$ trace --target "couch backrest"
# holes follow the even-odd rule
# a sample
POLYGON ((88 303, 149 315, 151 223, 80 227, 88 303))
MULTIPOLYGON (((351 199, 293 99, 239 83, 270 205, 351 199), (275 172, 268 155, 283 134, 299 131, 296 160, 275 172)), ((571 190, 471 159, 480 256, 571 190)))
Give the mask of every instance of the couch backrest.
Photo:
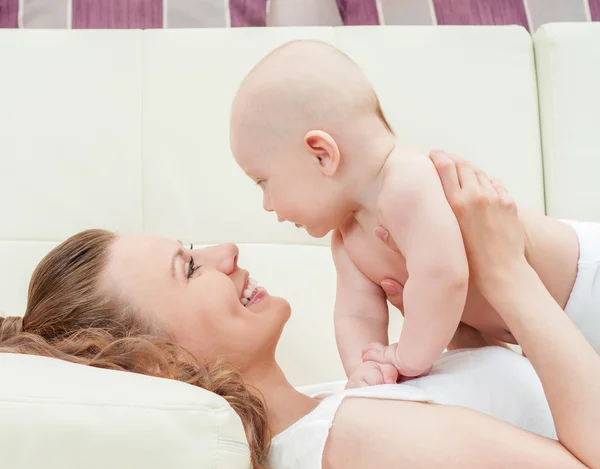
POLYGON ((544 25, 534 36, 538 76, 547 209, 549 215, 556 217, 600 221, 600 186, 598 179, 600 172, 600 23, 580 24, 557 24, 544 25))
MULTIPOLYGON (((340 379, 344 375, 336 352, 332 320, 336 278, 326 240, 315 240, 261 210, 261 192, 236 168, 228 146, 228 112, 236 87, 253 64, 274 47, 295 38, 316 38, 332 42, 361 64, 374 85, 400 145, 447 149, 473 160, 502 181, 522 204, 543 211, 544 201, 537 94, 532 43, 524 29, 513 27, 446 28, 409 27, 357 28, 346 27, 221 30, 117 31, 0 31, 0 217, 0 311, 13 315, 24 312, 28 278, 39 259, 61 240, 82 229, 99 226, 123 233, 142 232, 167 236, 198 245, 234 241, 241 245, 240 263, 270 291, 289 299, 294 309, 278 350, 278 358, 289 379, 297 385, 340 379)), ((61 421, 51 389, 36 380, 28 397, 49 404, 48 421, 72 435, 69 447, 77 448, 80 439, 99 467, 117 467, 97 434, 86 433, 90 422, 101 418, 116 425, 122 421, 101 404, 100 394, 78 406, 60 407, 65 416, 61 421)), ((30 434, 28 428, 40 424, 41 407, 22 406, 22 412, 3 414, 2 434, 12 431, 15 441, 30 434)), ((143 394, 153 383, 122 373, 103 374, 102 385, 143 394)), ((0 367, 0 383, 16 378, 16 366, 29 376, 46 365, 37 359, 3 357, 17 365, 0 367)), ((80 367, 67 364, 58 376, 85 395, 80 367)), ((165 424, 150 418, 142 419, 146 433, 162 434, 165 424)), ((4 409, 20 399, 18 385, 2 395, 4 409)), ((391 338, 399 336, 400 315, 392 312, 391 338)), ((200 467, 211 467, 211 452, 192 460, 200 467)), ((174 401, 187 402, 190 393, 170 388, 174 401)), ((195 428, 189 428, 186 449, 193 451, 195 428)), ((182 466, 186 453, 171 455, 173 466, 182 466)), ((31 467, 16 455, 9 467, 31 467)), ((139 450, 118 448, 125 459, 139 450)), ((213 402, 215 412, 227 407, 213 402)), ((80 467, 73 458, 70 467, 80 467)))
MULTIPOLYGON (((79 230, 102 226, 122 233, 147 232, 201 244, 234 241, 241 244, 240 264, 272 292, 289 298, 295 311, 279 350, 280 361, 294 383, 304 384, 343 376, 334 342, 332 325, 335 279, 326 239, 316 240, 262 210, 260 192, 235 165, 228 145, 228 120, 231 98, 244 75, 268 51, 293 38, 317 38, 334 43, 357 61, 371 78, 400 145, 444 148, 472 159, 505 182, 518 200, 537 209, 543 210, 542 174, 534 64, 530 36, 518 27, 462 28, 345 28, 330 28, 152 31, 0 31, 0 121, 0 196, 4 200, 0 233, 0 310, 13 314, 24 311, 28 277, 37 261, 51 246, 79 230)), ((394 314, 393 335, 397 337, 398 315, 394 314)))

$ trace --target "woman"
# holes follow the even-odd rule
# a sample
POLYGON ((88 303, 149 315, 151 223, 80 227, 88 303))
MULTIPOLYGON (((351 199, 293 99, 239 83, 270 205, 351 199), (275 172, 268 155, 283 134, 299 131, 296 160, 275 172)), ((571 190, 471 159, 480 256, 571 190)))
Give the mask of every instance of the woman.
MULTIPOLYGON (((458 365, 410 382, 391 386, 397 395, 378 393, 384 386, 345 391, 321 400, 299 393, 287 381, 274 359, 275 346, 291 311, 286 301, 272 296, 249 281, 248 274, 237 266, 237 248, 231 244, 197 250, 186 249, 175 242, 153 237, 118 237, 103 231, 86 231, 62 243, 41 262, 32 277, 26 314, 22 321, 11 317, 0 323, 0 346, 3 351, 47 355, 85 364, 183 380, 223 395, 243 419, 255 469, 266 464, 270 435, 275 435, 271 461, 286 467, 346 469, 388 467, 425 468, 523 468, 600 469, 600 450, 596 436, 600 431, 600 359, 548 293, 524 257, 523 235, 514 205, 501 187, 492 185, 483 174, 464 162, 437 153, 434 158, 447 196, 462 228, 474 279, 486 297, 504 318, 538 373, 555 421, 558 440, 553 439, 553 429, 541 428, 537 433, 502 422, 511 420, 502 410, 489 408, 483 413, 462 406, 425 403, 460 404, 460 399, 444 399, 443 385, 463 378, 458 365), (222 359, 237 371, 222 365, 206 365, 222 359), (437 380, 438 390, 426 385, 426 380, 437 380), (315 422, 325 423, 325 428, 310 427, 315 422)), ((506 365, 520 364, 522 374, 528 373, 524 358, 500 348, 488 348, 506 365)), ((500 402, 511 397, 489 388, 479 401, 500 402)), ((531 411, 535 417, 546 418, 543 406, 531 411)), ((537 396, 533 385, 522 396, 537 396)), ((445 362, 469 352, 453 352, 445 362)), ((373 361, 362 365, 381 370, 373 361)))

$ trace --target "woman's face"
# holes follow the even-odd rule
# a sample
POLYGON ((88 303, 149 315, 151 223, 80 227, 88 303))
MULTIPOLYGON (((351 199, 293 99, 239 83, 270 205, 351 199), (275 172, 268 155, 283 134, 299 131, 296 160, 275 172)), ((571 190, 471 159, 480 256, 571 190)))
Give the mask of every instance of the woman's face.
POLYGON ((244 370, 273 360, 276 346, 284 325, 290 314, 289 304, 283 299, 270 296, 262 286, 255 288, 248 272, 238 267, 238 247, 232 243, 191 250, 184 247, 179 242, 163 238, 146 236, 125 236, 116 239, 112 245, 104 280, 104 286, 144 314, 151 323, 164 330, 178 343, 202 360, 222 358, 244 370))

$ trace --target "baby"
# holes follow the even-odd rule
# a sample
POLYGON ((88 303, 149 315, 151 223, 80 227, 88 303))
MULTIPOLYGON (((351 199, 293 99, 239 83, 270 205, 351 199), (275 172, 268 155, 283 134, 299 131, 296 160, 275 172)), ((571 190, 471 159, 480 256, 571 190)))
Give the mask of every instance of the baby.
MULTIPOLYGON (((279 221, 290 221, 316 238, 332 233, 332 251, 337 273, 337 291, 334 317, 337 345, 347 376, 361 374, 363 350, 372 343, 388 344, 388 310, 384 279, 394 279, 403 286, 403 325, 398 342, 386 348, 386 359, 404 378, 425 374, 451 341, 461 321, 484 334, 504 342, 516 343, 503 321, 469 281, 469 270, 459 225, 445 197, 437 171, 426 154, 396 147, 394 134, 386 119, 372 86, 360 68, 350 58, 332 46, 318 41, 293 41, 268 54, 245 78, 233 102, 230 126, 231 149, 238 164, 263 190, 263 209, 276 213, 279 221), (388 232, 392 242, 385 242, 374 234, 381 227, 388 232)), ((552 295, 582 329, 596 350, 600 350, 600 274, 600 225, 559 222, 544 216, 519 210, 526 232, 526 257, 552 295)))

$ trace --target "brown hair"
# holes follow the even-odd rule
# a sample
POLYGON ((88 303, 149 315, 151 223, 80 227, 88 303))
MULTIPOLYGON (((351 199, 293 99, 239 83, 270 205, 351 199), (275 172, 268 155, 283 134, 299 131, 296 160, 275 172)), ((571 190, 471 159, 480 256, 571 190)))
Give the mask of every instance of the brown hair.
POLYGON ((103 230, 87 230, 72 236, 48 253, 37 266, 30 281, 26 311, 23 317, 0 318, 0 352, 40 355, 96 367, 137 373, 182 381, 200 387, 224 397, 241 418, 250 449, 253 469, 263 468, 269 451, 269 440, 266 410, 263 401, 245 385, 239 373, 225 363, 201 364, 192 354, 153 329, 134 308, 101 291, 99 281, 107 263, 110 245, 117 235, 103 230))

